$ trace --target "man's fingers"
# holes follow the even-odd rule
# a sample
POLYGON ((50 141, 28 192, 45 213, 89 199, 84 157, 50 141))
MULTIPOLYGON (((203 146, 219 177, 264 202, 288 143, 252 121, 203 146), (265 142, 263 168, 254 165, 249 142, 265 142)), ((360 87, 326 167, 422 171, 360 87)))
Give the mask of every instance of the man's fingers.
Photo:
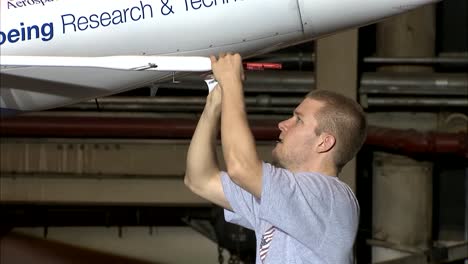
POLYGON ((212 55, 210 57, 211 63, 213 63, 217 62, 216 56, 212 55))
MULTIPOLYGON (((233 71, 233 73, 237 72, 237 73, 243 82, 245 80, 245 76, 243 67, 242 63, 242 59, 239 53, 225 52, 219 52, 218 58, 215 56, 210 56, 210 58, 212 65, 213 74, 216 75, 223 74, 226 72, 233 71)), ((219 77, 221 76, 216 76, 219 77)))

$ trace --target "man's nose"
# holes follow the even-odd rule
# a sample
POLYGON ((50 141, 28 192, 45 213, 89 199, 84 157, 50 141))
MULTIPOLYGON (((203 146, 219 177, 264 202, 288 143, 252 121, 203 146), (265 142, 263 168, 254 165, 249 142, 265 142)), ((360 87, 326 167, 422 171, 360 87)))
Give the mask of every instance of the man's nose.
POLYGON ((289 120, 284 120, 278 123, 278 127, 282 132, 287 131, 288 126, 287 125, 287 121, 289 120))

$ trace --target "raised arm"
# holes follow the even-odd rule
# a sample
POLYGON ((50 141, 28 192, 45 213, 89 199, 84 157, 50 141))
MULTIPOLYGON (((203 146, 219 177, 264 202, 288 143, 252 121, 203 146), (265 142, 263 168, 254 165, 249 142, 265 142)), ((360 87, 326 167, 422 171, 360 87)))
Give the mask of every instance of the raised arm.
POLYGON ((223 190, 220 177, 220 171, 216 155, 216 149, 217 135, 219 131, 221 104, 221 89, 217 87, 208 95, 206 104, 191 141, 187 155, 186 170, 184 181, 186 185, 195 193, 204 198, 218 205, 227 209, 232 210, 230 205, 225 196, 223 190))
POLYGON ((262 184, 262 163, 258 156, 253 135, 248 124, 245 108, 242 82, 244 75, 242 65, 242 59, 239 54, 229 55, 220 54, 219 60, 212 56, 211 59, 213 72, 222 89, 223 95, 221 117, 221 132, 223 153, 228 173, 232 180, 238 185, 258 198, 261 196, 262 184))

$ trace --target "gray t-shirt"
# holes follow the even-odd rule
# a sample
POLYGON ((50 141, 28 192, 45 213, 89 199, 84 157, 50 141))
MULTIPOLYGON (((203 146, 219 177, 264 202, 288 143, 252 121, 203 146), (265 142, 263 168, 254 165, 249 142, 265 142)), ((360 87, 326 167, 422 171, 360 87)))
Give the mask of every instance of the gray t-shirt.
POLYGON ((234 183, 224 171, 221 176, 224 193, 234 212, 225 209, 225 220, 256 231, 257 249, 256 263, 294 263, 341 264, 353 262, 353 246, 357 231, 359 218, 359 205, 351 189, 337 178, 309 172, 299 173, 293 173, 285 169, 278 168, 268 163, 263 163, 262 193, 260 200, 234 183), (260 261, 259 250, 263 234, 274 225, 276 230, 273 234, 264 262, 260 261))

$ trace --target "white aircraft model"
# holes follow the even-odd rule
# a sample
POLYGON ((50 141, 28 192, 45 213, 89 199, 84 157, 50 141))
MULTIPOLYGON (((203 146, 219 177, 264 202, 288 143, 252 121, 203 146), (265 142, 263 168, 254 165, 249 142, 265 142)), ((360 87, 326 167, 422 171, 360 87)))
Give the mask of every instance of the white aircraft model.
POLYGON ((144 86, 173 76, 175 72, 192 71, 208 72, 212 69, 208 56, 224 51, 238 52, 245 58, 314 39, 335 32, 372 23, 387 17, 402 13, 439 0, 98 0, 0 0, 0 77, 0 109, 4 113, 45 110, 93 98, 105 96, 144 86))

